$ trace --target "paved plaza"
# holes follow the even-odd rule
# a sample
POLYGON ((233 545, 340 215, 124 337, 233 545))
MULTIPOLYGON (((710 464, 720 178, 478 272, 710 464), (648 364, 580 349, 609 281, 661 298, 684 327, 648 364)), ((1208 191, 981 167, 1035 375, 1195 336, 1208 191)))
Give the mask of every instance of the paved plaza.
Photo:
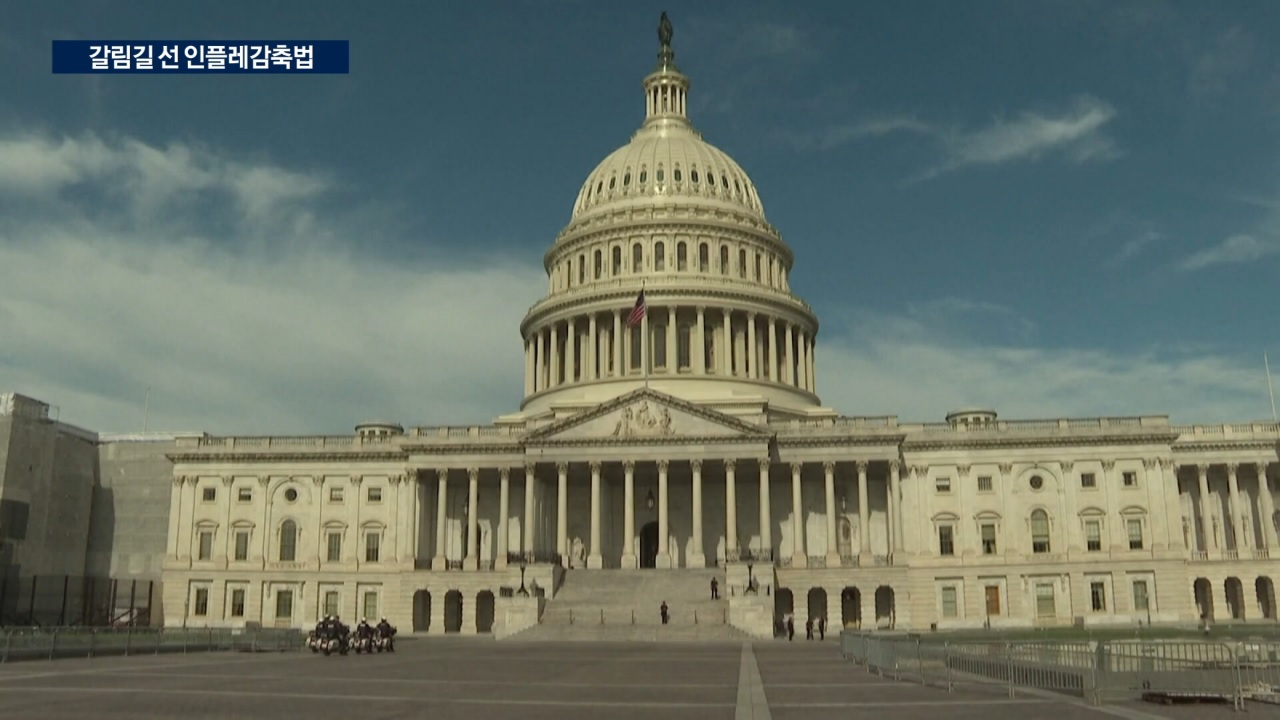
MULTIPOLYGON (((525 643, 459 639, 407 639, 394 655, 327 657, 306 653, 169 655, 23 662, 0 665, 0 717, 50 720, 237 717, 247 720, 287 717, 342 720, 353 718, 506 718, 576 720, 608 718, 802 720, 824 718, 892 718, 896 720, 936 720, 944 712, 947 720, 1101 720, 1116 716, 1139 720, 1209 720, 1230 715, 1229 707, 1132 705, 1100 709, 1045 694, 1026 695, 1010 700, 994 687, 961 688, 952 693, 875 676, 840 658, 836 643, 674 644, 525 643)), ((1266 717, 1271 708, 1257 707, 1251 716, 1266 717)))

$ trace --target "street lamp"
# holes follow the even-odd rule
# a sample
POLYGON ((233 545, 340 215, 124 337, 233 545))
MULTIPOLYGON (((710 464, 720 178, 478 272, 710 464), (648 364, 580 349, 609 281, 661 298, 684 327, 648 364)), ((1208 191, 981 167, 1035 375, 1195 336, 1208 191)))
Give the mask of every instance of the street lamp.
POLYGON ((524 597, 528 597, 529 593, 525 584, 526 563, 523 559, 520 564, 521 578, 521 584, 518 593, 524 597))

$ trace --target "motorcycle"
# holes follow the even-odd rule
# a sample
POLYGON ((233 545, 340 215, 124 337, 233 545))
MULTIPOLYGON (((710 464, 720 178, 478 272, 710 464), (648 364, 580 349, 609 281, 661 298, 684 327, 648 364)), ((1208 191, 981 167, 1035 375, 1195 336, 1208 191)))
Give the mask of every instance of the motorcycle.
POLYGON ((372 636, 366 637, 357 637, 353 639, 352 646, 357 654, 365 653, 372 654, 374 651, 375 642, 372 636))
POLYGON ((394 652, 394 645, 393 638, 396 630, 393 627, 389 633, 378 632, 374 641, 374 645, 379 653, 384 652, 394 652))

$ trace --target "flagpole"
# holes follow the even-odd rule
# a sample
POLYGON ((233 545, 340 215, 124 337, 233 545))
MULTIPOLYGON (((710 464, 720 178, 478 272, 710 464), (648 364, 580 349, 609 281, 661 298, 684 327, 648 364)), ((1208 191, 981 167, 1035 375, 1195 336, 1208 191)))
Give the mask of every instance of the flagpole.
POLYGON ((1273 417, 1273 422, 1280 422, 1277 418, 1276 404, 1269 367, 1269 363, 1267 354, 1264 350, 1264 366, 1266 371, 1268 391, 1273 417))

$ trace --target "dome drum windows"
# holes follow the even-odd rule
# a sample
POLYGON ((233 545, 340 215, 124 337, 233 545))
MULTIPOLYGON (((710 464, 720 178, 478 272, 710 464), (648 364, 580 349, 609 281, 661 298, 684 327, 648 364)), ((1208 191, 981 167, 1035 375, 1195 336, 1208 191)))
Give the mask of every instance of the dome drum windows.
POLYGON ((643 187, 647 181, 647 168, 642 167, 640 171, 638 180, 639 184, 643 187))
POLYGON ((622 251, 621 247, 616 246, 611 249, 611 276, 616 277, 622 275, 622 251))
POLYGON ((660 241, 655 243, 654 254, 654 262, 653 269, 657 272, 665 271, 665 247, 663 242, 660 241))
POLYGON ((594 280, 601 280, 603 273, 603 251, 599 249, 594 251, 594 280))
POLYGON ((707 243, 704 242, 699 244, 698 271, 705 274, 709 272, 709 247, 707 243))
POLYGON ((730 271, 730 252, 728 247, 722 245, 720 248, 720 258, 719 262, 720 266, 720 274, 724 276, 728 275, 730 271))
POLYGON ((632 265, 631 269, 633 273, 638 273, 643 272, 644 268, 643 253, 643 246, 639 243, 635 243, 632 248, 632 265))
POLYGON ((680 167, 676 166, 673 172, 673 178, 674 182, 678 184, 682 182, 682 173, 680 167))
POLYGON ((688 270, 687 253, 687 246, 685 242, 682 241, 677 244, 677 270, 682 272, 688 270))
POLYGON ((630 186, 631 178, 631 174, 629 170, 624 173, 623 180, 623 187, 626 188, 630 186))
POLYGON ((691 184, 697 185, 699 182, 699 175, 696 167, 690 169, 690 178, 691 184))

